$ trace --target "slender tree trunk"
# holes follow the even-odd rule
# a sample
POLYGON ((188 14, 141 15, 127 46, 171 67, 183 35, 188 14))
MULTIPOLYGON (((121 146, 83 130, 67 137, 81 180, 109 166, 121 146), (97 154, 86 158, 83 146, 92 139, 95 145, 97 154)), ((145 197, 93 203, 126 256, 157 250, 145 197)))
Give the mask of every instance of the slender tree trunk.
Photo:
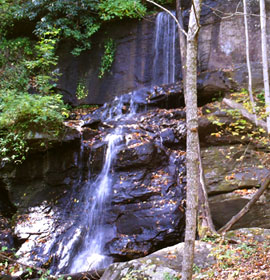
POLYGON ((253 99, 252 81, 252 76, 250 60, 249 43, 249 36, 248 27, 247 8, 247 0, 243 0, 244 12, 245 33, 246 43, 246 59, 248 71, 248 86, 249 96, 255 120, 256 126, 257 124, 257 118, 256 114, 254 98, 253 99))
POLYGON ((200 144, 198 147, 199 158, 200 180, 199 194, 198 217, 197 227, 198 229, 198 234, 200 239, 206 236, 212 236, 216 234, 217 234, 212 218, 208 199, 208 196, 206 188, 205 179, 202 161, 201 157, 200 144))
MULTIPOLYGON (((199 165, 200 172, 200 184, 198 196, 199 202, 198 223, 197 228, 198 226, 198 232, 200 239, 207 235, 212 235, 217 234, 212 220, 211 213, 209 205, 204 176, 204 172, 200 154, 200 145, 198 145, 199 153, 199 158, 200 166, 199 165)), ((180 53, 182 68, 182 77, 184 93, 185 95, 186 65, 186 55, 187 51, 186 46, 186 38, 183 32, 178 28, 179 39, 180 47, 180 53)), ((183 12, 182 7, 182 0, 176 0, 176 5, 177 19, 183 31, 184 28, 184 23, 182 13, 183 12)))
POLYGON ((260 12, 261 32, 261 39, 262 53, 263 73, 264 83, 265 97, 265 101, 267 117, 267 129, 268 135, 270 132, 270 99, 269 78, 268 68, 267 51, 267 47, 266 26, 266 15, 265 4, 265 0, 260 0, 260 12))
POLYGON ((186 220, 185 243, 185 247, 183 259, 182 278, 184 280, 191 280, 192 276, 192 272, 194 255, 194 247, 196 231, 196 227, 198 203, 199 175, 199 152, 198 148, 199 144, 198 130, 197 85, 197 59, 198 37, 200 13, 202 0, 194 0, 194 5, 192 5, 189 21, 189 26, 187 40, 186 72, 186 85, 185 89, 186 95, 186 111, 187 133, 187 160, 186 164, 187 170, 187 199, 186 220))

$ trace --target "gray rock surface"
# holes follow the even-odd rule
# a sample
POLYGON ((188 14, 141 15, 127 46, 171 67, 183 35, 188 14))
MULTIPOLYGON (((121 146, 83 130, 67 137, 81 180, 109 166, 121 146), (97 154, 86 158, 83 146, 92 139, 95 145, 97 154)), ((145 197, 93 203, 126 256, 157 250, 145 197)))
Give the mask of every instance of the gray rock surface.
MULTIPOLYGON (((146 257, 138 259, 123 263, 116 263, 109 266, 105 271, 100 280, 114 280, 135 279, 158 280, 162 280, 166 277, 179 277, 181 274, 182 264, 184 249, 184 243, 180 243, 178 244, 158 251, 146 257)), ((194 262, 198 267, 203 268, 209 266, 215 262, 214 257, 210 257, 209 255, 212 248, 212 245, 202 242, 196 241, 195 246, 195 255, 194 262)))
MULTIPOLYGON (((217 195, 210 197, 209 202, 212 214, 213 220, 215 224, 218 228, 223 226, 247 204, 257 189, 254 189, 249 191, 237 191, 221 195, 217 195)), ((260 198, 252 207, 248 213, 241 218, 238 222, 234 224, 232 228, 236 229, 244 227, 255 227, 270 228, 270 208, 268 202, 270 198, 270 191, 266 190, 264 194, 260 198)))
POLYGON ((268 153, 256 149, 251 145, 235 144, 233 145, 213 146, 202 148, 202 157, 206 181, 207 190, 209 195, 214 195, 220 193, 230 192, 237 189, 247 189, 259 186, 269 171, 270 170, 267 161, 268 153))

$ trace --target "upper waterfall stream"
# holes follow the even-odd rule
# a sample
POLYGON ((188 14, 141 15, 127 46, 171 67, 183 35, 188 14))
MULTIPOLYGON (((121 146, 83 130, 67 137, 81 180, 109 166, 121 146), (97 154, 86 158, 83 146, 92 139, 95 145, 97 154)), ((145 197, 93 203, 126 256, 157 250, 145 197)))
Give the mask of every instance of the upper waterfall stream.
POLYGON ((170 84, 174 83, 177 79, 177 73, 176 68, 177 62, 179 65, 177 50, 178 48, 176 44, 177 42, 177 26, 173 18, 166 12, 159 12, 156 18, 156 25, 155 36, 154 53, 153 72, 152 83, 153 85, 164 84, 170 84))

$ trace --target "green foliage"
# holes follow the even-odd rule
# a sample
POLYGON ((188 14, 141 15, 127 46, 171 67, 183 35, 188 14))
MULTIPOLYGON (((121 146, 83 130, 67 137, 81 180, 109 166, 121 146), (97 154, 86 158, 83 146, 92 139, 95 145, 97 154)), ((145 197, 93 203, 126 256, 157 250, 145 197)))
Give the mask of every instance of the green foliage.
POLYGON ((12 127, 18 131, 22 130, 27 131, 31 130, 40 131, 45 131, 49 133, 55 131, 61 124, 66 113, 65 107, 62 100, 62 96, 57 94, 53 95, 47 95, 43 96, 36 94, 22 93, 18 93, 14 91, 9 91, 5 92, 1 92, 0 119, 0 127, 3 129, 9 129, 12 127))
POLYGON ((79 100, 87 97, 88 93, 88 91, 85 85, 85 82, 81 80, 81 82, 80 80, 77 86, 76 92, 76 96, 78 100, 79 100))
POLYGON ((2 78, 0 81, 0 159, 4 162, 22 163, 29 148, 27 144, 26 138, 36 132, 45 133, 48 135, 58 135, 62 128, 62 123, 68 112, 62 100, 62 96, 51 93, 57 79, 57 74, 52 71, 52 67, 56 66, 57 60, 55 53, 55 48, 58 38, 59 30, 55 29, 51 29, 41 37, 37 43, 33 42, 26 38, 18 38, 10 40, 2 38, 0 46, 0 70, 2 74, 2 78), (35 92, 35 94, 30 94, 29 89, 35 92))
POLYGON ((7 32, 7 30, 13 26, 14 14, 19 8, 19 0, 0 0, 0 16, 1 20, 0 31, 0 38, 3 36, 5 36, 7 32))
POLYGON ((261 102, 263 104, 265 104, 265 93, 264 92, 260 92, 258 93, 257 93, 256 97, 260 103, 261 102))
POLYGON ((18 164, 25 160, 26 153, 27 153, 29 149, 24 139, 24 135, 20 133, 8 132, 7 130, 6 132, 2 132, 0 135, 0 158, 2 158, 2 162, 13 162, 16 164, 18 164))
POLYGON ((25 65, 25 60, 29 59, 33 55, 32 48, 33 47, 32 43, 29 39, 25 38, 17 38, 12 40, 8 40, 4 38, 0 42, 0 66, 1 76, 0 85, 0 89, 11 89, 9 90, 15 89, 19 91, 24 90, 29 87, 29 83, 30 75, 29 71, 25 65))
POLYGON ((63 1, 59 0, 47 1, 49 0, 32 1, 28 0, 23 3, 20 10, 15 15, 17 19, 21 19, 26 18, 30 20, 36 20, 37 22, 35 30, 35 35, 41 36, 52 28, 60 29, 61 33, 60 35, 62 39, 72 39, 76 46, 73 51, 74 55, 78 55, 83 50, 90 48, 90 42, 87 40, 100 28, 100 24, 97 20, 96 14, 98 13, 98 0, 76 0, 78 1, 70 0, 63 1))
POLYGON ((46 32, 42 35, 40 39, 35 46, 35 55, 32 60, 27 60, 24 62, 26 66, 29 71, 29 73, 32 77, 32 87, 34 87, 36 91, 44 93, 50 93, 52 89, 56 84, 58 73, 51 71, 52 67, 57 65, 58 58, 55 54, 55 49, 58 41, 58 37, 60 30, 58 29, 52 28, 46 32), (37 73, 37 75, 34 74, 37 73))
MULTIPOLYGON (((220 137, 223 136, 233 136, 237 137, 244 142, 248 140, 260 146, 269 146, 269 138, 266 133, 264 129, 253 124, 244 118, 241 113, 238 109, 225 108, 221 108, 220 105, 215 105, 212 109, 216 109, 220 110, 224 113, 230 118, 230 122, 228 122, 228 118, 224 120, 223 116, 218 116, 214 114, 211 114, 211 110, 207 109, 205 113, 208 113, 208 119, 214 124, 218 126, 218 131, 212 134, 212 136, 220 137)), ((247 111, 251 114, 253 114, 252 105, 250 101, 248 91, 245 89, 243 89, 239 92, 235 92, 231 94, 231 98, 236 102, 241 104, 244 108, 247 111)), ((262 101, 263 95, 260 93, 255 96, 255 108, 258 121, 259 119, 265 119, 266 115, 264 102, 262 101)))
POLYGON ((32 21, 37 21, 37 23, 34 31, 36 35, 41 36, 53 28, 61 30, 60 35, 61 39, 70 39, 75 44, 71 54, 78 55, 83 51, 91 47, 91 42, 90 38, 99 30, 103 22, 116 18, 130 17, 131 18, 138 18, 144 15, 146 11, 146 9, 140 0, 105 0, 101 1, 95 0, 64 0, 66 1, 58 0, 49 1, 47 0, 32 1, 28 0, 23 2, 18 10, 13 12, 13 16, 17 19, 28 19, 32 21))
POLYGON ((146 14, 146 9, 144 5, 138 0, 113 0, 115 1, 109 0, 101 0, 98 7, 99 9, 99 14, 101 19, 105 21, 110 20, 116 18, 116 17, 121 19, 124 17, 134 18, 138 18, 146 14))
POLYGON ((113 39, 109 38, 111 39, 106 40, 104 46, 104 54, 101 60, 101 65, 99 71, 99 78, 102 78, 106 72, 108 72, 110 69, 114 60, 116 48, 116 45, 113 39))
MULTIPOLYGON (((71 54, 78 55, 83 51, 91 47, 91 38, 100 28, 103 23, 115 19, 121 19, 125 17, 132 18, 141 18, 146 14, 147 10, 145 1, 139 0, 64 0, 41 0, 37 1, 27 0, 0 0, 0 9, 1 23, 0 34, 5 35, 7 30, 10 30, 15 21, 28 20, 32 22, 36 22, 34 33, 39 37, 43 37, 47 32, 53 29, 60 30, 59 34, 60 40, 72 40, 74 47, 71 54)), ((172 2, 172 0, 167 1, 163 0, 156 1, 164 5, 172 2)), ((149 5, 150 9, 155 9, 155 6, 149 5)))
POLYGON ((4 246, 1 247, 1 252, 4 252, 8 250, 8 247, 4 246))
POLYGON ((46 95, 30 94, 26 92, 22 93, 19 93, 14 90, 2 91, 0 93, 0 156, 3 162, 8 162, 21 163, 25 158, 25 156, 29 149, 26 139, 36 132, 45 134, 51 136, 58 136, 63 126, 62 124, 65 118, 69 114, 62 100, 62 96, 57 94, 53 95, 46 95))

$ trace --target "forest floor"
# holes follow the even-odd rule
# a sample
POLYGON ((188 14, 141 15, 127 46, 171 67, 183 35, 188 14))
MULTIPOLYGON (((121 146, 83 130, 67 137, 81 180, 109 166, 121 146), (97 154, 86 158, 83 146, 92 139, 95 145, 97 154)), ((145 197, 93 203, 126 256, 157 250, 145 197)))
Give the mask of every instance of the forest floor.
POLYGON ((250 233, 243 233, 239 232, 231 238, 225 238, 227 239, 220 238, 216 240, 204 240, 209 242, 214 246, 211 254, 216 257, 217 263, 205 269, 201 269, 195 266, 193 278, 195 280, 203 279, 212 280, 229 280, 233 279, 242 280, 249 280, 270 279, 270 241, 269 236, 258 235, 254 235, 250 233))

